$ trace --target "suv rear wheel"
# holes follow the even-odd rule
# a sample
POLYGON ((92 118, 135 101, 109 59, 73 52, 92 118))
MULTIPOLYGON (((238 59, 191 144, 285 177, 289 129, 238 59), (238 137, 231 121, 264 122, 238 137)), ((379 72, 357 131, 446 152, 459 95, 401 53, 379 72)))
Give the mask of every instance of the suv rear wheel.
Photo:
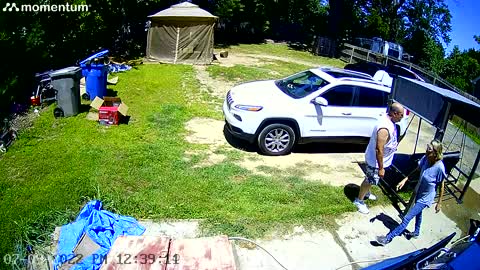
POLYGON ((258 145, 260 150, 263 154, 273 156, 277 156, 284 155, 290 152, 295 142, 295 134, 293 130, 290 126, 282 124, 271 124, 263 128, 258 137, 258 145))

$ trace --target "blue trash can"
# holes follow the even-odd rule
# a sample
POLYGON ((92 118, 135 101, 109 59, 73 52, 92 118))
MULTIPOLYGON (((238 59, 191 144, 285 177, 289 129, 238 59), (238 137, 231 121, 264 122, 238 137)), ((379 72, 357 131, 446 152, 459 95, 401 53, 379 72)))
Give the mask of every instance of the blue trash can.
POLYGON ((80 62, 80 66, 82 69, 82 74, 86 79, 86 91, 89 99, 92 100, 97 96, 103 98, 107 93, 106 88, 108 71, 107 56, 109 52, 108 50, 104 50, 93 55, 80 62))

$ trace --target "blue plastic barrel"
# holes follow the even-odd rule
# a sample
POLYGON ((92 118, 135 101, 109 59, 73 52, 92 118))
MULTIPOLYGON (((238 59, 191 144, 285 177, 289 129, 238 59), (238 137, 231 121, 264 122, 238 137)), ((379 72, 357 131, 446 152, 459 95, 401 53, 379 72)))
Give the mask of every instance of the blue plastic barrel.
POLYGON ((109 51, 105 50, 90 56, 84 60, 80 62, 80 66, 82 69, 82 74, 86 79, 86 91, 89 96, 90 100, 93 100, 97 96, 103 98, 107 94, 106 87, 107 83, 108 67, 105 63, 104 59, 107 55, 109 51))

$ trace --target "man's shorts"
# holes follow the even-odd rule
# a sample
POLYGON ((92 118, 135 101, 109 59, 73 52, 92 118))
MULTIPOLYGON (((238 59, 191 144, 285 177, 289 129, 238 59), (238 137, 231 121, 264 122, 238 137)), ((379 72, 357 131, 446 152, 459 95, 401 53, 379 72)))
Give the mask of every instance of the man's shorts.
POLYGON ((367 165, 366 170, 366 180, 369 184, 374 185, 378 185, 380 178, 378 174, 378 168, 372 167, 367 165))

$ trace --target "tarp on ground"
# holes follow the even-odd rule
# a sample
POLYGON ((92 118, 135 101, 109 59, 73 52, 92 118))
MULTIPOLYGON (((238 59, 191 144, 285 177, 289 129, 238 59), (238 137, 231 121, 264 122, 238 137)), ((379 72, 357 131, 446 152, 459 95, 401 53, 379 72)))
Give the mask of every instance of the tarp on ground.
POLYGON ((102 209, 102 201, 94 200, 86 204, 79 214, 77 218, 74 222, 61 227, 56 257, 54 263, 54 269, 58 270, 62 264, 70 260, 75 257, 74 250, 84 233, 88 235, 100 248, 89 256, 79 256, 83 258, 79 263, 71 265, 71 270, 90 269, 100 269, 102 262, 99 258, 105 258, 117 237, 124 235, 129 235, 138 236, 143 234, 145 230, 134 218, 125 216, 118 215, 102 209))
POLYGON ((147 36, 147 42, 146 55, 147 59, 175 63, 208 64, 212 62, 213 58, 214 32, 214 27, 217 17, 189 2, 184 2, 176 5, 172 5, 169 9, 163 10, 148 17, 151 21, 147 36))

